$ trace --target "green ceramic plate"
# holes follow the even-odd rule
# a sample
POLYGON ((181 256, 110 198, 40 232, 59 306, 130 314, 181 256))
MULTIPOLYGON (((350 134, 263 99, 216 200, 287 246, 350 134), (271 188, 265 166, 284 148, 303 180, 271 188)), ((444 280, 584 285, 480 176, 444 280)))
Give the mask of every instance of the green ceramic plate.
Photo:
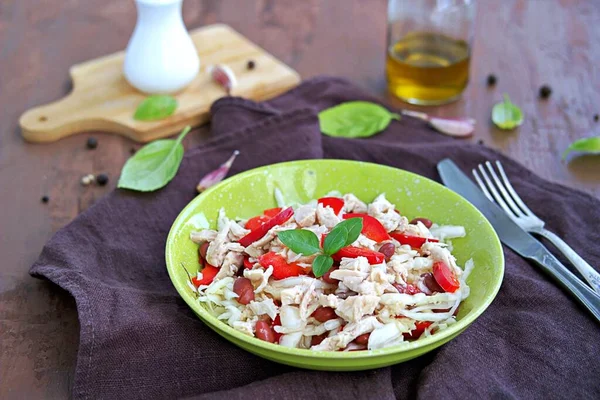
POLYGON ((490 224, 480 212, 463 198, 439 184, 418 175, 394 168, 368 163, 338 160, 308 160, 276 164, 251 170, 232 177, 209 189, 197 197, 183 210, 174 223, 169 234, 166 247, 166 262, 169 275, 178 292, 204 323, 226 339, 248 351, 270 360, 303 368, 346 371, 370 369, 402 362, 416 357, 444 344, 462 332, 490 305, 501 285, 504 269, 503 252, 498 238, 490 224), (419 216, 426 217, 440 224, 463 225, 466 229, 468 237, 453 240, 455 256, 461 266, 470 258, 474 258, 475 268, 467 280, 471 290, 470 296, 461 305, 456 324, 427 338, 379 350, 351 352, 319 352, 301 349, 293 349, 265 342, 237 331, 210 315, 194 297, 186 282, 187 277, 182 264, 193 274, 198 270, 197 247, 188 237, 191 231, 215 226, 218 210, 223 206, 229 217, 247 218, 260 214, 262 210, 276 206, 274 191, 276 187, 281 190, 287 203, 307 202, 334 190, 344 193, 352 192, 367 203, 382 191, 409 219, 419 216))

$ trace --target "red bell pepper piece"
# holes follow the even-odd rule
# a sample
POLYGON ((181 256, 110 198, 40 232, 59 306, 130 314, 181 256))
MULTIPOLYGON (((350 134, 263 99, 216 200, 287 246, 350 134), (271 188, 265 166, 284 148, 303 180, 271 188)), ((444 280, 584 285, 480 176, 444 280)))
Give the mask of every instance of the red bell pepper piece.
POLYGON ((426 328, 428 328, 433 323, 430 321, 417 321, 415 325, 416 325, 415 329, 408 333, 404 333, 403 336, 407 339, 417 339, 422 335, 426 328))
POLYGON ((306 274, 305 270, 296 263, 287 263, 286 259, 279 254, 273 252, 269 252, 259 257, 258 261, 260 265, 266 269, 269 265, 273 267, 273 278, 277 280, 283 279, 294 276, 304 275, 306 274))
POLYGON ((270 219, 271 218, 266 216, 262 215, 261 216, 257 216, 250 219, 246 222, 245 227, 247 229, 251 230, 251 231, 256 229, 260 227, 262 224, 270 219))
POLYGON ((361 256, 366 258, 370 264, 379 264, 385 261, 385 255, 381 253, 368 249, 348 246, 341 249, 336 253, 332 256, 335 261, 339 261, 343 258, 356 258, 361 256))
POLYGON ((415 236, 408 235, 398 232, 391 232, 390 234, 392 238, 396 239, 400 244, 405 245, 409 245, 413 248, 421 248, 421 246, 427 242, 439 242, 439 240, 432 238, 427 238, 415 236))
POLYGON ((209 285, 213 282, 214 278, 219 271, 219 268, 216 267, 209 264, 206 264, 204 268, 201 271, 202 275, 202 279, 198 279, 197 277, 192 277, 192 282, 196 288, 202 285, 209 285))
POLYGON ((284 223, 292 216, 294 212, 291 206, 278 214, 274 217, 261 224, 261 225, 240 239, 239 242, 242 246, 246 247, 256 241, 260 239, 273 227, 284 223))
POLYGON ((281 324, 280 315, 278 314, 275 319, 272 323, 271 327, 273 328, 273 332, 275 337, 275 342, 273 343, 279 343, 279 341, 280 337, 284 334, 276 332, 275 330, 275 326, 281 326, 281 324))
POLYGON ((367 214, 357 213, 348 213, 343 216, 343 219, 356 218, 361 218, 363 221, 363 227, 361 233, 370 239, 375 241, 379 243, 390 239, 390 237, 383 225, 375 218, 367 214))
POLYGON ((247 256, 245 256, 243 262, 245 268, 248 269, 252 269, 254 265, 253 263, 249 261, 249 257, 247 256))
POLYGON ((438 261, 433 264, 433 275, 436 281, 443 290, 451 293, 456 291, 460 287, 460 283, 456 277, 454 273, 446 263, 442 261, 438 261))
POLYGON ((323 205, 321 206, 326 207, 328 206, 331 207, 337 216, 342 209, 344 205, 344 201, 342 198, 334 197, 324 197, 319 199, 318 198, 318 203, 323 205))
POLYGON ((275 216, 281 212, 282 210, 282 208, 278 207, 274 208, 264 210, 263 214, 268 217, 271 218, 275 216))

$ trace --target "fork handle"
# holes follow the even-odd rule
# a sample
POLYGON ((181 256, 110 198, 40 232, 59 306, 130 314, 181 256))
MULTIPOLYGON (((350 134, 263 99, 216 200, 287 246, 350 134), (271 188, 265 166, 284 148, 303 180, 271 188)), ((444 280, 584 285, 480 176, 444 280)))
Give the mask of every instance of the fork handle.
POLYGON ((589 284, 595 292, 600 294, 600 274, 595 269, 573 250, 570 246, 554 233, 545 229, 541 229, 541 230, 535 232, 537 233, 550 241, 566 256, 589 284))
POLYGON ((577 301, 585 307, 591 312, 598 322, 600 322, 600 296, 593 291, 571 272, 543 246, 542 249, 534 256, 530 258, 537 262, 543 270, 551 276, 567 290, 573 294, 577 301))

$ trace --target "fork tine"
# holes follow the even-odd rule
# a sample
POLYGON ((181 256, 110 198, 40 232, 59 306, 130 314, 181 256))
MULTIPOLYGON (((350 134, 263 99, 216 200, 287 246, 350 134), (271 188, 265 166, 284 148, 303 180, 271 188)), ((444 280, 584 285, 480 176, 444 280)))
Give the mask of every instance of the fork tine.
POLYGON ((535 216, 535 214, 528 208, 514 189, 512 185, 508 179, 506 174, 500 161, 496 161, 496 165, 501 175, 503 181, 508 191, 521 209, 526 213, 524 214, 531 216, 535 216))
POLYGON ((480 174, 482 175, 486 183, 488 188, 491 192, 497 204, 500 205, 509 216, 514 219, 515 217, 512 211, 507 205, 503 199, 497 191, 490 179, 487 173, 483 167, 480 163, 478 166, 480 174))
POLYGON ((526 215, 523 212, 515 203, 512 198, 506 190, 495 171, 492 164, 488 160, 485 164, 493 179, 496 185, 503 197, 503 198, 511 209, 517 216, 522 217, 526 215))
POLYGON ((490 201, 494 202, 494 200, 492 196, 489 191, 488 191, 486 186, 482 181, 476 169, 473 169, 472 172, 480 188, 485 195, 490 201))

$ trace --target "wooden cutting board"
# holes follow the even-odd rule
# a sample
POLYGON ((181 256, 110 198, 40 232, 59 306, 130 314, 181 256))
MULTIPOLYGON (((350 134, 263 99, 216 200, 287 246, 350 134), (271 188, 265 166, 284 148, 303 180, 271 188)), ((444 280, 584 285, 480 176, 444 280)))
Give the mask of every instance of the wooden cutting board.
POLYGON ((224 89, 212 81, 207 71, 208 65, 227 64, 234 72, 239 83, 230 94, 256 100, 264 100, 275 96, 297 85, 301 81, 298 73, 275 58, 227 25, 217 24, 195 30, 190 33, 200 56, 201 67, 198 75, 188 87, 174 96, 178 102, 178 108, 172 116, 162 120, 149 122, 133 120, 134 111, 146 96, 128 84, 122 73, 125 52, 120 52, 73 66, 69 71, 74 85, 72 92, 58 101, 28 110, 19 119, 24 139, 34 142, 50 142, 77 133, 87 131, 99 131, 121 134, 139 142, 145 142, 175 134, 187 125, 196 126, 209 120, 209 108, 214 101, 226 95, 224 89), (254 60, 256 67, 252 70, 247 69, 248 60, 254 60))

